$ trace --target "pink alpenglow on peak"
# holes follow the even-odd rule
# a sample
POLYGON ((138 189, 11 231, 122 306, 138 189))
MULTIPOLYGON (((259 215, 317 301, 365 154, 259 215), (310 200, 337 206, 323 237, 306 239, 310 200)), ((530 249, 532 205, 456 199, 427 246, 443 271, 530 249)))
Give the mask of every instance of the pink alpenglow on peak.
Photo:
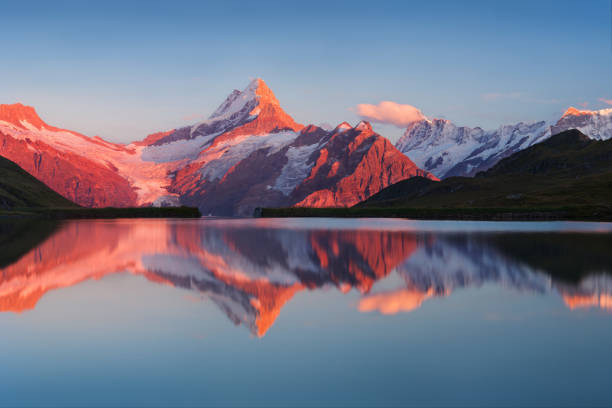
POLYGON ((354 128, 361 131, 372 131, 372 127, 370 123, 366 121, 360 121, 356 127, 354 128))
POLYGON ((569 116, 569 115, 576 116, 587 115, 591 115, 595 112, 594 111, 588 110, 580 110, 574 107, 569 107, 565 112, 562 117, 569 116))
POLYGON ((352 127, 349 123, 345 122, 342 122, 334 129, 340 131, 351 129, 352 129, 352 127))
POLYGON ((46 125, 40 118, 33 107, 27 106, 20 103, 13 104, 0 104, 0 121, 22 128, 33 127, 39 129, 46 125))

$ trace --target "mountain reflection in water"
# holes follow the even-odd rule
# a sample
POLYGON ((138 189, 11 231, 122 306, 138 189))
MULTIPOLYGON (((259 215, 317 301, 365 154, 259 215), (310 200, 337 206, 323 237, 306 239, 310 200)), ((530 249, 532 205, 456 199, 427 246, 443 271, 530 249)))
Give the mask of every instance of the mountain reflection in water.
POLYGON ((612 235, 608 233, 527 232, 443 232, 376 228, 376 222, 364 229, 359 222, 352 227, 311 228, 306 220, 298 226, 284 226, 281 221, 255 220, 148 220, 70 221, 51 228, 43 227, 38 235, 30 228, 0 228, 9 249, 14 251, 0 260, 0 312, 22 312, 34 308, 41 297, 49 290, 72 286, 89 279, 99 279, 109 274, 125 272, 143 276, 151 282, 197 292, 208 297, 236 324, 243 324, 256 336, 263 336, 274 323, 283 306, 298 292, 334 287, 343 292, 354 289, 363 294, 357 306, 360 311, 386 314, 413 311, 430 298, 450 295, 457 289, 493 284, 521 292, 558 293, 569 308, 596 307, 612 311, 612 235), (392 290, 376 290, 375 284, 392 273, 400 275, 402 285, 392 290), (26 234, 31 241, 29 245, 20 241, 26 234))

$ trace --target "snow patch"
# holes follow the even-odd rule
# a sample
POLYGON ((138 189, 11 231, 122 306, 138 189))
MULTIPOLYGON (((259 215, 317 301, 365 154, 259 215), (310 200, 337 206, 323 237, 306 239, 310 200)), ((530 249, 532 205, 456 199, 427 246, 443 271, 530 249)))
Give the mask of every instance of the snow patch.
POLYGON ((224 141, 211 147, 200 154, 198 160, 201 164, 200 172, 207 180, 212 181, 220 179, 235 165, 246 158, 252 153, 257 150, 264 149, 269 149, 268 155, 275 153, 295 140, 298 134, 292 131, 281 132, 255 136, 253 135, 243 136, 224 141))
POLYGON ((208 135, 196 137, 192 139, 184 139, 171 142, 160 145, 154 145, 146 146, 142 153, 142 160, 158 163, 170 162, 187 159, 195 159, 202 150, 214 140, 214 138, 221 134, 219 132, 208 135))
POLYGON ((322 146, 317 143, 311 145, 295 147, 290 147, 287 151, 286 156, 288 161, 284 166, 276 182, 272 188, 282 192, 286 197, 307 177, 314 163, 315 162, 308 162, 308 158, 322 146))

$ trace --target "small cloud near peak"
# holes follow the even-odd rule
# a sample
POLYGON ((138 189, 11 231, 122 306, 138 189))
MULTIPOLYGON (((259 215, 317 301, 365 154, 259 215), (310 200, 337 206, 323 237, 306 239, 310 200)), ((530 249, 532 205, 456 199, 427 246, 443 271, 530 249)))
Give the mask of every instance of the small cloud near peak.
POLYGON ((401 104, 391 101, 381 101, 378 105, 366 104, 359 104, 356 108, 356 112, 362 119, 378 123, 391 124, 397 127, 402 128, 407 127, 410 123, 425 119, 427 117, 417 108, 410 105, 401 104))
POLYGON ((608 105, 612 105, 612 99, 599 98, 599 102, 600 101, 608 105))

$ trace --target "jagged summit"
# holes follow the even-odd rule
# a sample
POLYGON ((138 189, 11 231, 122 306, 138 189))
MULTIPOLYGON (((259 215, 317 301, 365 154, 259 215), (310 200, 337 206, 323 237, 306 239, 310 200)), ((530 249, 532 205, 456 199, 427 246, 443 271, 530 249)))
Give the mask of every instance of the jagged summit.
POLYGON ((348 130, 348 129, 352 129, 352 126, 348 123, 345 121, 341 123, 333 130, 341 131, 348 130))
POLYGON ((43 126, 46 126, 45 122, 39 117, 36 111, 33 107, 24 105, 20 103, 13 104, 0 104, 0 121, 4 121, 19 127, 24 127, 24 121, 39 129, 43 126))
POLYGON ((280 105, 274 94, 261 78, 256 78, 242 91, 234 90, 209 118, 209 120, 223 118, 239 113, 243 114, 247 113, 252 116, 258 116, 262 106, 271 104, 280 107, 280 105))
POLYGON ((279 105, 279 103, 273 92, 261 78, 255 78, 249 85, 246 89, 254 88, 256 94, 260 101, 260 104, 270 104, 279 105))
POLYGON ((366 121, 360 121, 356 127, 354 128, 361 131, 372 131, 372 127, 370 123, 366 121))

